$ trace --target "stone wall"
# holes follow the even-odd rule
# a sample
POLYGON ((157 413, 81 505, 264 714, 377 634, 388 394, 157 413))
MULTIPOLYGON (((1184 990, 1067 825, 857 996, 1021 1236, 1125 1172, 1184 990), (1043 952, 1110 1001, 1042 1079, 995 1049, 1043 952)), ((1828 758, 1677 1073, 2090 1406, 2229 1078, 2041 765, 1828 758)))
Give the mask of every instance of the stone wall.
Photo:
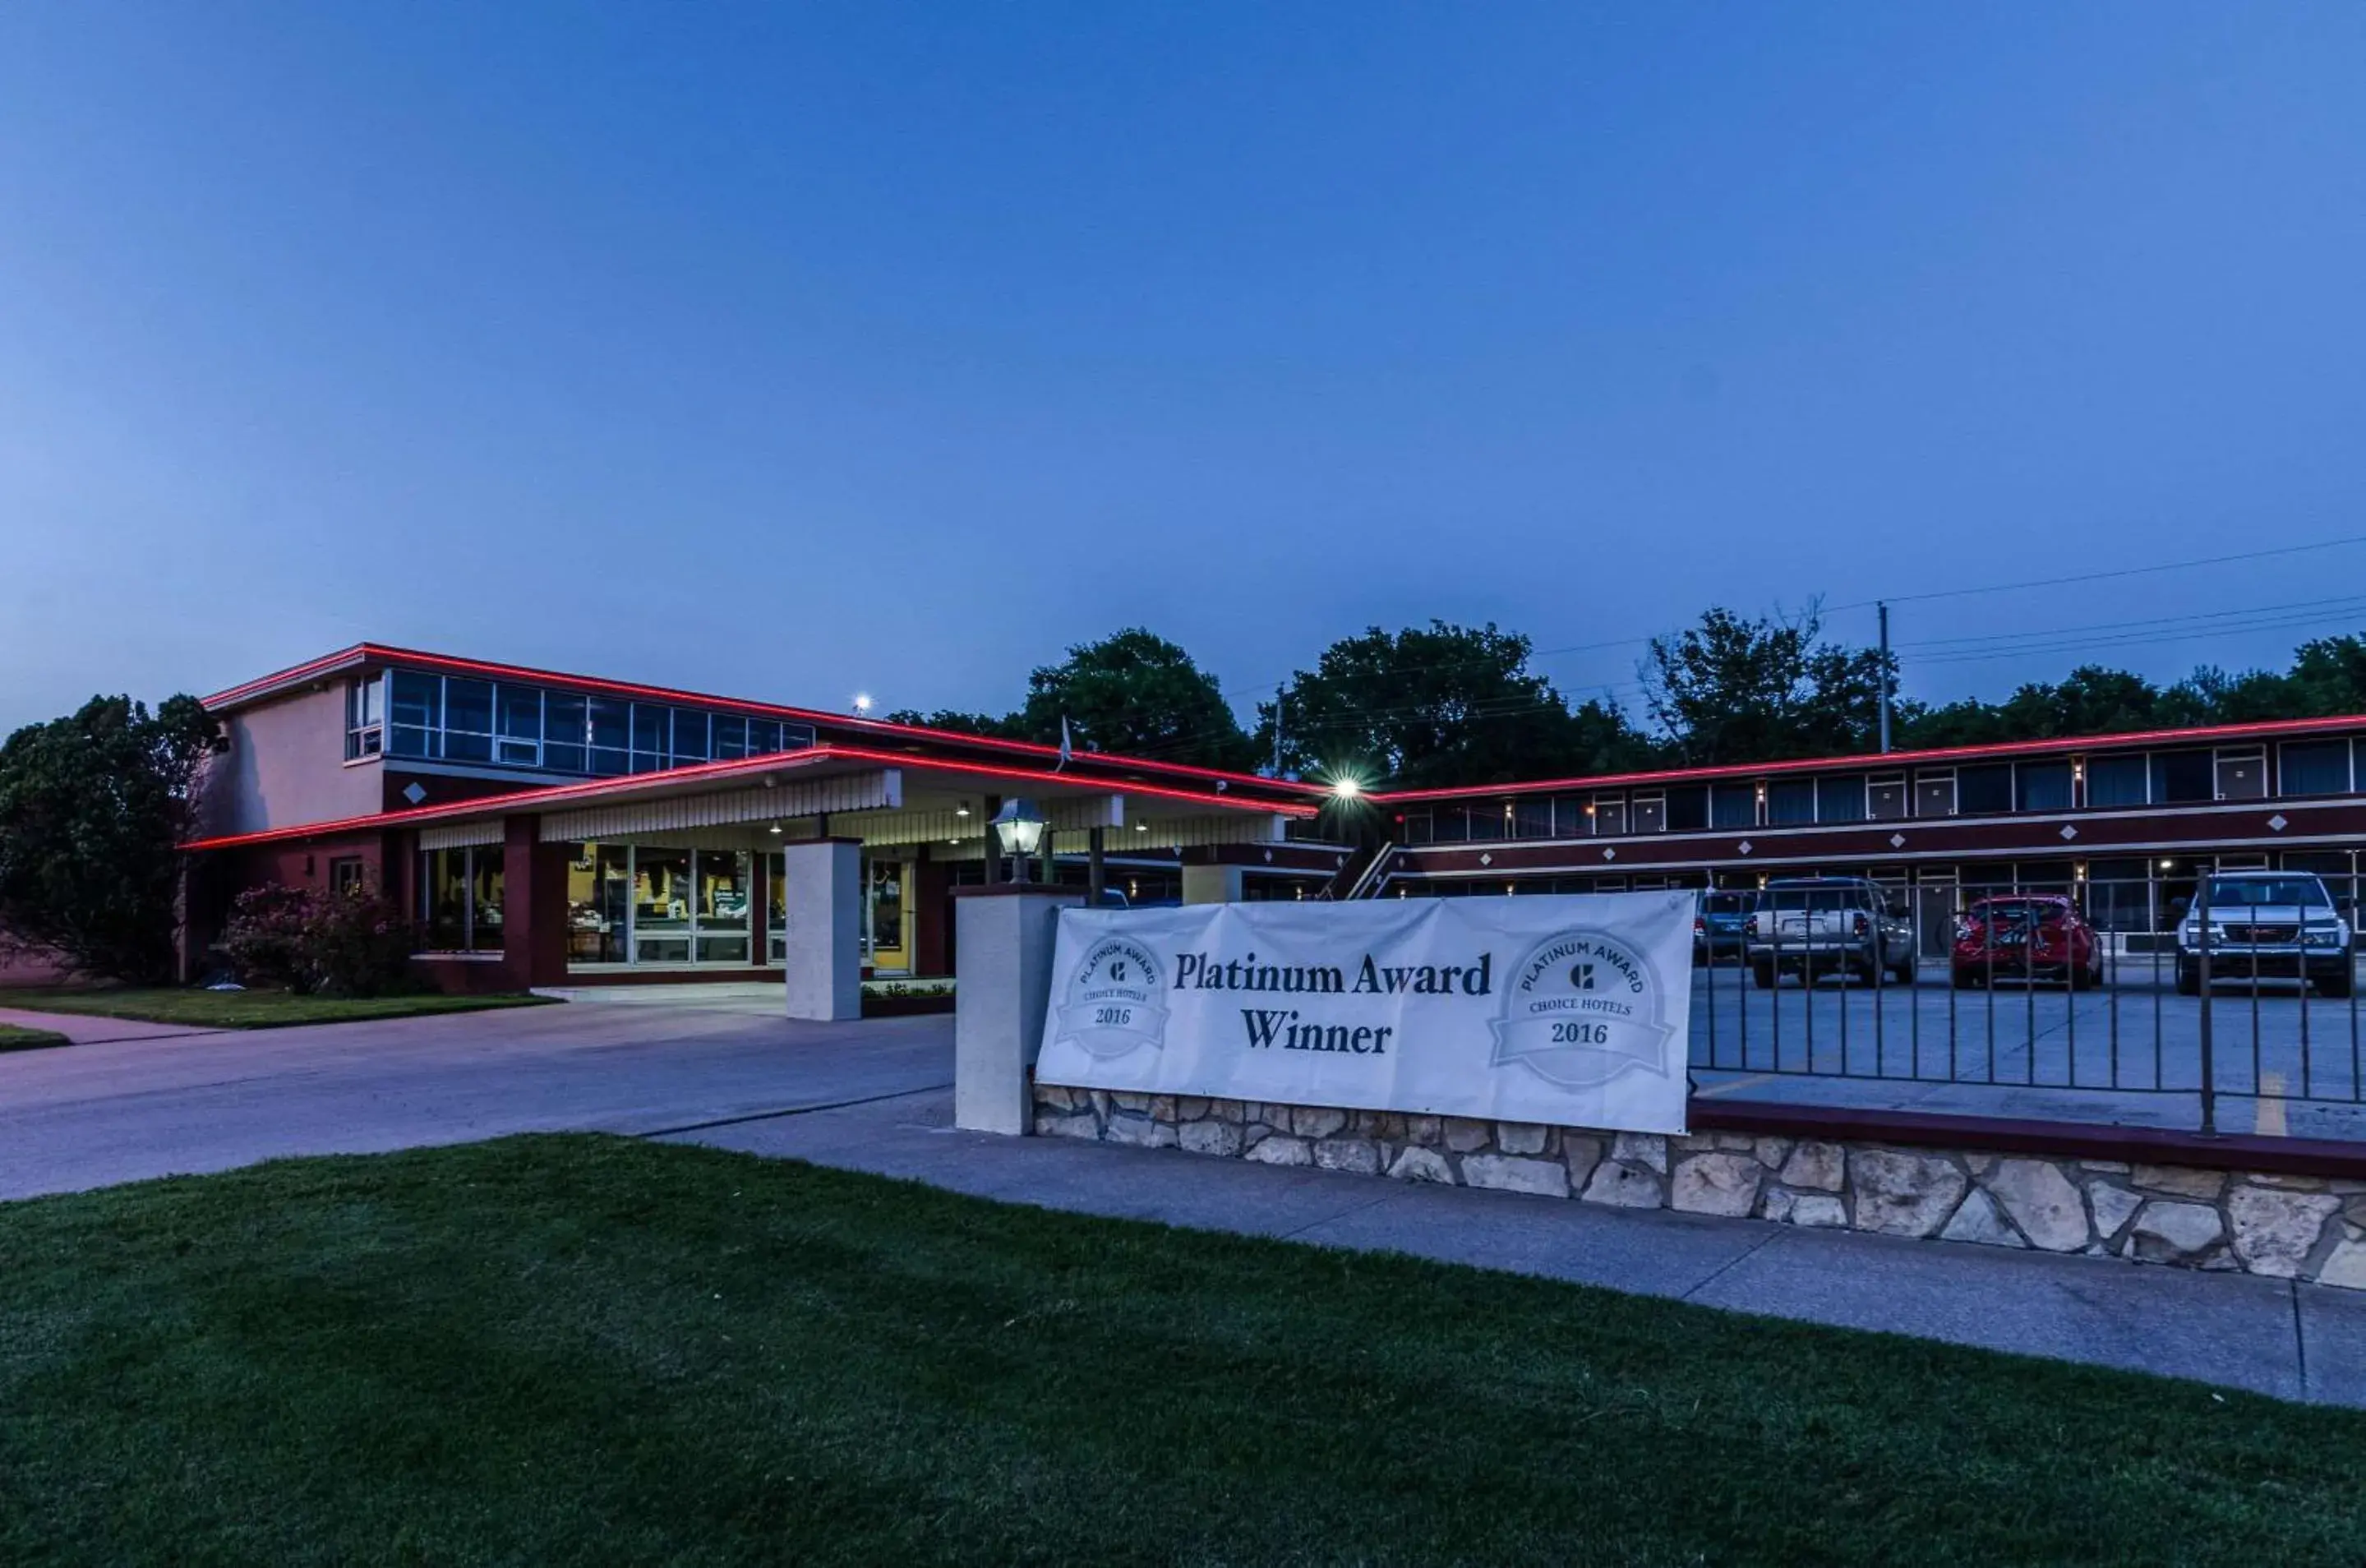
POLYGON ((1847 1141, 1825 1141, 1717 1132, 1676 1138, 1436 1116, 1035 1086, 1034 1132, 1294 1167, 1499 1190, 1620 1207, 1651 1208, 2229 1270, 2366 1290, 2366 1181, 1847 1141))

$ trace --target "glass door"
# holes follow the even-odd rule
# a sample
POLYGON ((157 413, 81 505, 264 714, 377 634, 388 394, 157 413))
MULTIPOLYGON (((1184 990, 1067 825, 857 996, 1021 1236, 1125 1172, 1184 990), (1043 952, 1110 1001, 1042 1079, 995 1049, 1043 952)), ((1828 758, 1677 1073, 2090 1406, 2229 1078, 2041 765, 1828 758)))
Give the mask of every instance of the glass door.
POLYGON ((908 972, 910 965, 907 866, 900 861, 871 859, 866 873, 865 953, 873 972, 908 972))

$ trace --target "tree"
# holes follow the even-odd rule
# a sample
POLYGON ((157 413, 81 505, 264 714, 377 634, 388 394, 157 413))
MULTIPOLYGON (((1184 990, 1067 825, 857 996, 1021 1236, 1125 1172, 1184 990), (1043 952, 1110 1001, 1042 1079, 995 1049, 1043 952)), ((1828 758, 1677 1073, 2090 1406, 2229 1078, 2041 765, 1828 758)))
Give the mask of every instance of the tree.
POLYGON ((170 978, 183 842, 192 834, 197 771, 214 735, 214 725, 195 698, 176 694, 151 712, 127 696, 95 696, 73 716, 17 730, 0 750, 0 928, 17 939, 54 948, 84 971, 139 982, 170 978))
POLYGON ((915 709, 897 709, 884 716, 884 722, 941 730, 952 733, 989 738, 1014 738, 1014 719, 1009 717, 998 718, 986 714, 943 709, 926 714, 915 709))
MULTIPOLYGON (((1529 639, 1494 627, 1469 628, 1436 621, 1392 634, 1376 626, 1326 648, 1313 670, 1296 672, 1280 698, 1283 767, 1317 775, 1353 774, 1365 783, 1407 788, 1495 784, 1568 772, 1605 772, 1636 766, 1648 760, 1651 748, 1616 706, 1590 700, 1573 713, 1549 680, 1527 670, 1529 639)), ((1276 717, 1274 704, 1260 705, 1256 750, 1270 755, 1276 717)))
MULTIPOLYGON (((1720 606, 1707 611, 1696 626, 1651 639, 1638 670, 1651 716, 1685 762, 1696 764, 1761 761, 1870 750, 1877 741, 1882 656, 1878 651, 1820 642, 1820 615, 1813 603, 1799 615, 1747 620, 1720 606)), ((1895 691, 1896 663, 1893 656, 1888 670, 1895 691)))
POLYGON ((1008 723, 1019 737, 1046 744, 1060 742, 1065 720, 1074 747, 1215 768, 1245 770, 1254 760, 1250 744, 1215 678, 1200 670, 1182 648, 1143 628, 1132 626, 1095 643, 1072 646, 1065 661, 1031 671, 1026 703, 1008 723))

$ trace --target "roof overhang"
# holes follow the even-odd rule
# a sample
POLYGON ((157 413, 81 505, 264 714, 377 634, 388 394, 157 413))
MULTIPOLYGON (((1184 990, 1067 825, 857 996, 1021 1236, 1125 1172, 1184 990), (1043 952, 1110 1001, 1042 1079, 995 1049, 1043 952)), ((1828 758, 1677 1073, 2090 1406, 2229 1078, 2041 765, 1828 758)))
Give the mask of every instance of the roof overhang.
POLYGON ((517 816, 572 816, 583 822, 629 823, 646 817, 652 824, 670 814, 684 828, 700 813, 684 803, 713 802, 704 811, 733 813, 727 820, 742 821, 894 808, 930 792, 1023 793, 1042 802, 1056 825, 1081 825, 1113 809, 1153 818, 1220 815, 1314 818, 1318 804, 1252 800, 1218 787, 1181 788, 1145 783, 1119 784, 1062 771, 922 758, 899 751, 840 745, 824 745, 777 754, 500 795, 244 834, 199 839, 182 846, 192 851, 212 851, 441 824, 479 823, 517 816))

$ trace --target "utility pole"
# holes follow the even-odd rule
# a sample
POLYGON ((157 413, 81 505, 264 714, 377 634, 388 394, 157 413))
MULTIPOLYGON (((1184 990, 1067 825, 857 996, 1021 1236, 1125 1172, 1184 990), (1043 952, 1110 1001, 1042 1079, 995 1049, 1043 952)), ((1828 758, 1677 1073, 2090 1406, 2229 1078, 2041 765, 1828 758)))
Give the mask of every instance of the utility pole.
POLYGON ((1891 719, 1889 615, 1886 602, 1877 603, 1879 653, 1879 699, 1878 750, 1885 754, 1891 750, 1891 719))
POLYGON ((1272 761, 1272 776, 1279 781, 1282 773, 1283 739, 1282 728, 1283 720, 1284 688, 1281 682, 1277 682, 1272 761))

